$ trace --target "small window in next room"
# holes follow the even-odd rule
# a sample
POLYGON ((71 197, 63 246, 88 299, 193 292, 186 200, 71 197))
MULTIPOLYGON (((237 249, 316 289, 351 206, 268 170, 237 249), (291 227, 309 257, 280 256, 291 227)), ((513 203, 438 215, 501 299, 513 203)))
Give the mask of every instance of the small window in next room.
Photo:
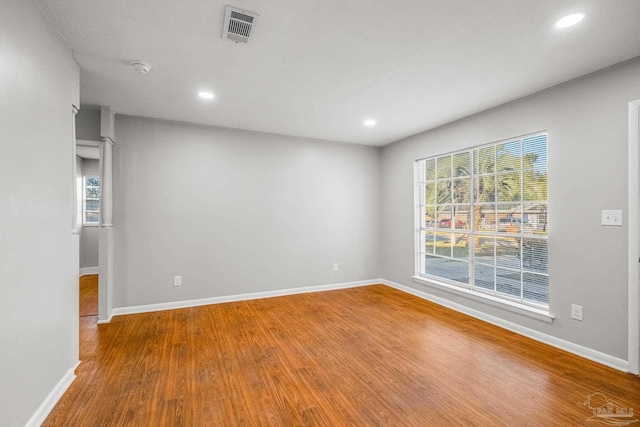
POLYGON ((547 145, 547 134, 542 132, 419 160, 416 165, 416 276, 448 285, 464 288, 480 296, 490 295, 501 300, 510 301, 547 310, 549 299, 548 250, 547 145))
POLYGON ((83 180, 83 225, 99 225, 100 190, 100 178, 93 176, 85 176, 83 180))

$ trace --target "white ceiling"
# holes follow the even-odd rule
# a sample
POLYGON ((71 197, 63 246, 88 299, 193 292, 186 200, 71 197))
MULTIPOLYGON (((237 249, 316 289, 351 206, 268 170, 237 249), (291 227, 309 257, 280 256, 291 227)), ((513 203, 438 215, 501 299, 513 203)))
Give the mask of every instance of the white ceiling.
POLYGON ((366 0, 228 0, 228 4, 260 14, 250 46, 221 39, 225 2, 215 0, 37 0, 73 50, 81 71, 81 102, 85 105, 110 105, 117 113, 379 146, 458 119, 640 55, 640 0, 366 0), (562 30, 553 27, 554 20, 577 10, 586 10, 589 16, 578 26, 562 30), (141 59, 153 68, 145 75, 135 72, 129 63, 141 59), (199 99, 196 92, 207 89, 216 93, 213 102, 199 99), (377 119, 377 125, 368 129, 362 125, 365 118, 377 119))

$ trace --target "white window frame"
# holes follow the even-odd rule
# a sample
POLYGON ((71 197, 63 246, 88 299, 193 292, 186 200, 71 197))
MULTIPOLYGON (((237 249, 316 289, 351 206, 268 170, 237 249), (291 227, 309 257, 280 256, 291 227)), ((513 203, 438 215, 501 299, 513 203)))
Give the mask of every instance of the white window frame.
MULTIPOLYGON (((543 320, 550 322, 554 319, 549 313, 549 305, 526 299, 522 295, 518 298, 501 293, 474 286, 474 235, 506 237, 513 236, 521 238, 527 238, 522 227, 517 235, 497 231, 497 227, 493 233, 474 229, 475 225, 475 210, 473 206, 473 194, 470 200, 470 211, 469 230, 464 230, 463 233, 468 233, 469 255, 469 283, 467 284, 428 274, 425 270, 425 259, 423 235, 424 213, 422 209, 422 184, 425 180, 421 165, 424 161, 444 156, 468 152, 470 156, 471 184, 471 192, 475 191, 475 184, 476 174, 473 166, 474 158, 473 154, 474 150, 486 147, 495 146, 507 142, 543 135, 547 135, 547 156, 548 154, 548 134, 546 130, 473 147, 448 153, 442 153, 437 155, 419 159, 414 162, 414 188, 415 202, 414 217, 415 269, 414 282, 421 284, 431 285, 487 303, 543 320)), ((548 232, 546 236, 537 236, 538 239, 548 241, 548 232)), ((521 201, 517 202, 524 205, 527 201, 521 201)), ((455 224, 456 219, 452 217, 451 221, 455 224)), ((521 264, 519 271, 524 271, 521 264)), ((548 271, 543 276, 549 277, 548 271)), ((548 195, 547 197, 547 213, 548 211, 548 195)), ((437 221, 437 213, 433 216, 437 221)), ((451 231, 455 233, 455 225, 451 231)), ((497 214, 494 221, 498 222, 497 214)), ((520 218, 524 217, 523 211, 520 218)), ((438 179, 436 175, 435 183, 438 179)))
MULTIPOLYGON (((100 201, 100 198, 87 198, 87 179, 93 178, 97 178, 99 181, 99 176, 86 175, 88 176, 83 176, 82 185, 82 212, 83 226, 96 227, 100 225, 100 209, 87 211, 87 201, 100 201), (98 222, 87 222, 87 212, 94 212, 98 213, 98 222)), ((101 190, 101 182, 98 188, 101 190)))

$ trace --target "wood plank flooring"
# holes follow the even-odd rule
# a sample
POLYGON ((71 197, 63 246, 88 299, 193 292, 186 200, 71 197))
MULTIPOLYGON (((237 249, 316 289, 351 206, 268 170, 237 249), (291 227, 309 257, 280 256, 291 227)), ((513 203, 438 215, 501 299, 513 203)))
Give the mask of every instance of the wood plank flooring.
POLYGON ((80 301, 79 312, 80 317, 89 316, 98 316, 98 274, 93 275, 85 275, 79 278, 80 293, 79 296, 80 301))
POLYGON ((608 368, 463 315, 383 285, 364 287, 116 317, 109 324, 97 325, 94 317, 81 317, 81 361, 78 376, 43 425, 48 426, 573 426, 601 424, 586 420, 593 414, 583 403, 591 393, 599 392, 640 414, 640 378, 608 368))

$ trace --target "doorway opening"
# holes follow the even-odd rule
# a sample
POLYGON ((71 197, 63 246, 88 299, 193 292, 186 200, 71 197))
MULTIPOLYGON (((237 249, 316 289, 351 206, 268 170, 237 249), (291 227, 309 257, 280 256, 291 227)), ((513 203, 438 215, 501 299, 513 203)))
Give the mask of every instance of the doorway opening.
POLYGON ((98 319, 99 295, 99 236, 100 214, 100 167, 99 162, 100 156, 99 141, 76 140, 77 200, 77 214, 79 229, 79 314, 81 318, 93 317, 90 321, 95 324, 98 319))

